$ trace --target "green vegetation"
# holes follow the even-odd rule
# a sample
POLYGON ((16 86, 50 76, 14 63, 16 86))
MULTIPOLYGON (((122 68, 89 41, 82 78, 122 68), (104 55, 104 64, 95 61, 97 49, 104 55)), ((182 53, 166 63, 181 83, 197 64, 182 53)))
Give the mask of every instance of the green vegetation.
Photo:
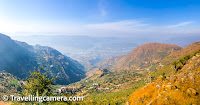
POLYGON ((142 78, 143 78, 143 74, 140 74, 134 71, 130 70, 113 71, 109 71, 106 69, 102 69, 97 71, 93 75, 84 79, 79 82, 68 85, 70 87, 76 87, 75 92, 72 94, 85 96, 84 101, 85 102, 78 102, 75 104, 83 104, 87 105, 100 104, 120 104, 125 103, 131 93, 137 89, 145 85, 145 83, 142 78))
MULTIPOLYGON (((55 92, 53 86, 53 80, 54 82, 55 78, 50 79, 46 74, 47 73, 42 73, 43 70, 41 66, 39 66, 38 69, 34 69, 34 72, 30 72, 30 78, 26 79, 26 81, 24 85, 23 86, 23 91, 18 94, 18 95, 21 94, 22 96, 26 96, 30 95, 37 96, 39 96, 37 97, 42 96, 70 96, 66 94, 55 94, 55 92)), ((13 102, 12 104, 20 105, 18 104, 25 105, 23 104, 30 105, 60 105, 73 104, 70 102, 45 102, 41 103, 36 101, 34 102, 27 102, 21 101, 23 102, 13 102)), ((13 83, 17 82, 15 81, 17 80, 13 80, 14 81, 13 83)))
POLYGON ((26 84, 24 86, 25 91, 24 89, 23 94, 23 95, 27 96, 29 95, 40 96, 44 95, 48 96, 53 95, 53 90, 51 85, 53 85, 53 80, 55 80, 55 78, 51 79, 49 79, 47 75, 46 74, 46 73, 41 74, 42 69, 40 65, 37 70, 35 68, 34 72, 30 72, 30 78, 26 79, 26 84))
POLYGON ((89 96, 84 99, 84 102, 81 102, 81 104, 85 104, 86 105, 90 104, 91 105, 97 104, 99 105, 104 104, 119 105, 117 104, 121 105, 119 104, 125 104, 127 100, 128 99, 130 94, 141 87, 145 85, 144 81, 139 81, 141 82, 136 82, 130 86, 126 85, 130 88, 125 89, 121 89, 121 90, 116 92, 108 91, 98 92, 100 93, 94 92, 89 95, 89 96))
MULTIPOLYGON (((15 95, 21 93, 22 89, 23 85, 22 87, 23 83, 21 79, 20 81, 20 79, 16 77, 11 74, 4 71, 2 72, 0 72, 0 82, 1 80, 0 85, 0 97, 4 96, 2 95, 7 95, 11 94, 15 95)), ((0 102, 2 99, 3 98, 0 98, 0 102)))

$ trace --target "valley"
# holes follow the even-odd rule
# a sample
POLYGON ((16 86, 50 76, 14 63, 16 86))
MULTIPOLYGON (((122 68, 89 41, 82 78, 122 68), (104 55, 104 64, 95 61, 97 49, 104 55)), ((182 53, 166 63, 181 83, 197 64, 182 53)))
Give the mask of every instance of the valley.
MULTIPOLYGON (((23 50, 22 57, 23 58, 26 53, 27 55, 25 61, 20 58, 17 58, 23 61, 18 62, 19 67, 22 67, 19 65, 28 65, 26 66, 21 66, 24 68, 17 68, 17 66, 12 65, 13 69, 7 68, 11 66, 5 66, 11 64, 8 62, 2 62, 9 58, 5 58, 1 59, 2 65, 6 65, 1 67, 1 80, 2 78, 1 87, 1 91, 2 95, 9 94, 9 93, 18 94, 23 91, 23 87, 26 83, 25 78, 23 77, 27 77, 29 71, 34 72, 34 67, 37 68, 41 66, 43 68, 42 73, 46 72, 47 75, 51 78, 56 78, 53 86, 54 94, 61 95, 84 96, 84 102, 73 102, 69 104, 84 104, 82 105, 107 104, 147 104, 146 102, 154 103, 154 101, 150 101, 147 99, 145 103, 136 100, 135 99, 133 103, 132 97, 136 97, 134 92, 138 94, 137 92, 141 90, 142 87, 147 87, 151 84, 156 83, 157 79, 161 76, 170 76, 175 74, 176 69, 179 70, 185 66, 189 61, 185 61, 184 65, 180 65, 180 62, 177 66, 182 67, 180 68, 174 68, 173 61, 179 62, 182 58, 187 59, 187 60, 199 53, 200 49, 200 42, 195 42, 185 47, 181 47, 177 45, 160 43, 148 43, 138 46, 128 53, 120 54, 116 54, 116 56, 106 56, 107 60, 102 61, 97 58, 91 60, 90 62, 91 68, 86 70, 86 65, 82 65, 77 61, 60 53, 60 52, 53 48, 47 46, 35 45, 30 45, 24 42, 13 40, 5 35, 1 35, 1 39, 6 45, 2 43, 1 48, 2 49, 1 53, 6 52, 5 48, 8 46, 16 46, 22 50, 17 50, 11 47, 9 50, 13 50, 11 54, 23 50), (14 73, 17 71, 21 72, 23 71, 23 76, 14 73), (9 88, 18 88, 15 90, 8 92, 9 88), (14 72, 10 70, 16 70, 14 72), (26 61, 28 57, 28 62, 26 61)), ((95 56, 91 54, 86 54, 88 57, 95 56)), ((14 63, 18 59, 13 59, 14 63)), ((83 54, 82 57, 88 58, 83 54)), ((6 55, 11 53, 3 53, 6 55)), ((146 96, 150 97, 151 96, 145 95, 146 96)), ((105 55, 101 55, 100 57, 105 55)), ((11 55, 8 56, 12 57, 11 55)), ((198 94, 198 87, 197 92, 198 94)), ((157 99, 150 99, 155 100, 157 99)))

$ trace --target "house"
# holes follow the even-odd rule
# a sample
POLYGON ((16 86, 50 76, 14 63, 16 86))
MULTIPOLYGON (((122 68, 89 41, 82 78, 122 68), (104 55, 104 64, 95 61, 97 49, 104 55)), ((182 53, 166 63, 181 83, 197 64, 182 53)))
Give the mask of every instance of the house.
POLYGON ((120 84, 116 85, 114 86, 120 87, 122 85, 120 84))
POLYGON ((93 86, 98 86, 98 83, 94 83, 93 86))
POLYGON ((94 87, 89 87, 88 90, 93 88, 94 87))
POLYGON ((58 91, 57 89, 58 93, 62 93, 63 92, 62 89, 58 89, 58 91))

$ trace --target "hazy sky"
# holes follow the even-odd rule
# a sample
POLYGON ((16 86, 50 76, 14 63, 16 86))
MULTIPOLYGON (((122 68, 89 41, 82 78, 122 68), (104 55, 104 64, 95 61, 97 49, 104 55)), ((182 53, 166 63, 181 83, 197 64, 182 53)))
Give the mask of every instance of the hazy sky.
POLYGON ((0 32, 9 35, 78 35, 101 36, 147 36, 180 35, 199 35, 200 31, 200 0, 0 0, 0 32))

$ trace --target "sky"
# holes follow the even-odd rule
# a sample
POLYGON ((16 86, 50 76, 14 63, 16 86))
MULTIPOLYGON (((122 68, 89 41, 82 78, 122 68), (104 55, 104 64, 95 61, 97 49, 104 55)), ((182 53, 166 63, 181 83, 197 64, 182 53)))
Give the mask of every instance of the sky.
POLYGON ((102 36, 131 37, 141 36, 143 37, 150 36, 148 37, 155 36, 155 37, 162 36, 169 36, 192 35, 200 35, 200 0, 0 0, 0 32, 11 36, 32 35, 71 35, 102 36))

